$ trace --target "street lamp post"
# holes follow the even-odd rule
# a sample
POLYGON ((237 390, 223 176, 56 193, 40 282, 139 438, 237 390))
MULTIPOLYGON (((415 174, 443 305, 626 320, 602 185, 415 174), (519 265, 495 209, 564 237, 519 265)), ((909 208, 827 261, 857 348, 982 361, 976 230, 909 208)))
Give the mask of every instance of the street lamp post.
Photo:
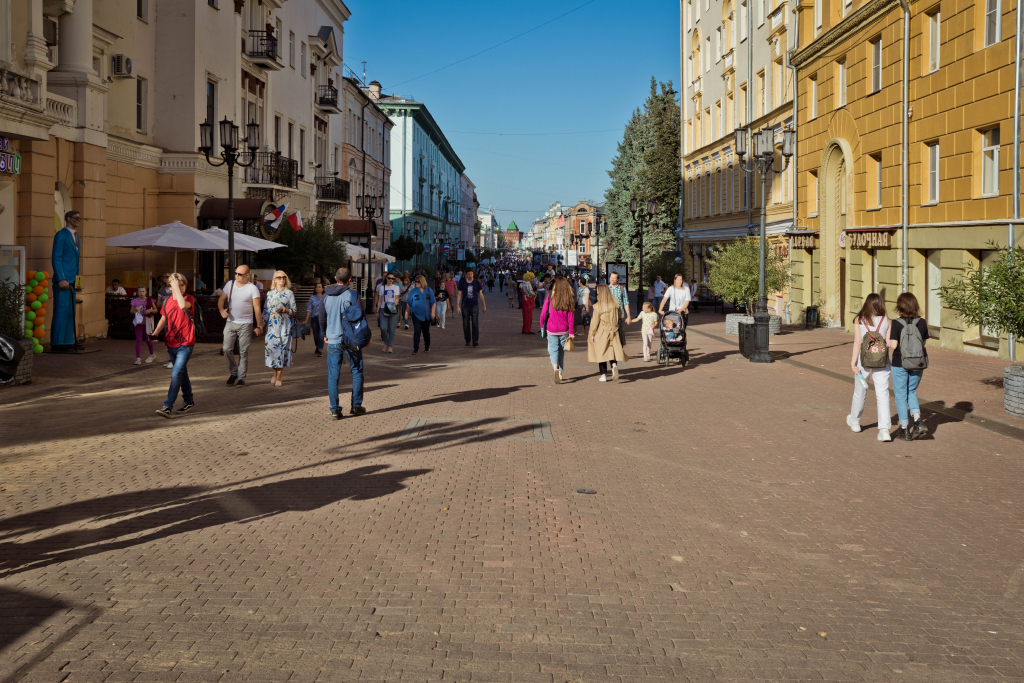
POLYGON ((782 153, 784 160, 784 168, 777 171, 774 167, 774 128, 765 128, 750 135, 752 166, 748 167, 744 164, 744 157, 747 153, 747 141, 749 130, 746 126, 735 129, 735 150, 745 172, 752 173, 755 169, 761 176, 761 191, 759 263, 759 292, 754 319, 756 334, 756 342, 754 351, 750 358, 750 362, 765 363, 773 363, 769 351, 769 326, 770 316, 767 309, 767 299, 765 286, 766 270, 766 181, 770 174, 782 174, 787 170, 791 160, 795 139, 795 130, 783 130, 782 153))
MULTIPOLYGON (((630 211, 639 227, 639 267, 638 278, 637 307, 638 315, 642 310, 645 294, 645 290, 643 286, 643 243, 644 211, 640 208, 637 198, 631 198, 630 203, 630 211)), ((657 212, 657 201, 649 200, 646 205, 646 221, 649 222, 657 212)))
POLYGON ((370 284, 372 278, 373 252, 377 240, 376 227, 376 218, 383 216, 384 208, 384 192, 380 196, 368 195, 357 195, 355 199, 356 209, 359 216, 368 218, 368 228, 369 232, 367 246, 367 272, 364 279, 366 283, 363 296, 364 300, 369 300, 372 295, 373 290, 370 284))
POLYGON ((257 151, 259 147, 259 125, 253 121, 246 125, 246 138, 239 140, 239 126, 226 118, 218 124, 222 151, 220 163, 214 163, 210 156, 213 149, 213 122, 207 121, 200 124, 200 150, 210 165, 216 167, 227 165, 228 171, 228 268, 232 275, 235 267, 234 246, 234 202, 233 186, 234 166, 249 167, 255 163, 257 151), (243 163, 238 160, 243 153, 239 148, 240 141, 245 143, 251 157, 248 163, 243 163))

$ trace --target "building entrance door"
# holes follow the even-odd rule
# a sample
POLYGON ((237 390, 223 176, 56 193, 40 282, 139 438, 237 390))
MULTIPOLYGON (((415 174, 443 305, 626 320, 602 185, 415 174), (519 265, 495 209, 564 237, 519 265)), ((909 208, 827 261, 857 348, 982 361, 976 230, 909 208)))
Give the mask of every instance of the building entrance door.
POLYGON ((848 210, 848 168, 842 140, 833 140, 825 149, 820 177, 822 177, 820 205, 821 219, 820 242, 821 247, 820 280, 820 296, 823 303, 822 318, 832 318, 835 325, 845 325, 846 294, 845 277, 845 263, 846 247, 840 245, 840 235, 847 228, 848 210))

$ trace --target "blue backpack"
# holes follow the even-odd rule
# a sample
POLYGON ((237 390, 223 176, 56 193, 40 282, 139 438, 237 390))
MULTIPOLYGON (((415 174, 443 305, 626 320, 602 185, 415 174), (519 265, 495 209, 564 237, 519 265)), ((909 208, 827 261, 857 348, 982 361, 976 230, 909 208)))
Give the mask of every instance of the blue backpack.
POLYGON ((341 317, 342 327, 342 346, 354 350, 361 350, 370 344, 372 335, 356 293, 349 289, 341 295, 349 298, 350 305, 344 309, 341 317))

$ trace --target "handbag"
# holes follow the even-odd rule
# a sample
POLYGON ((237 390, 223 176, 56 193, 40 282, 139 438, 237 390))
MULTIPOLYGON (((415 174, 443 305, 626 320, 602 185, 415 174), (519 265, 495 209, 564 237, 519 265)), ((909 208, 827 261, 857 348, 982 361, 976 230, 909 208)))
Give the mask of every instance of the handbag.
POLYGON ((565 349, 568 351, 574 351, 576 347, 574 341, 573 336, 569 335, 567 338, 565 345, 565 349))
POLYGON ((435 327, 439 326, 440 322, 440 318, 436 316, 431 319, 430 324, 430 325, 435 327))
POLYGON ((384 314, 390 316, 397 315, 398 311, 396 304, 393 302, 385 302, 383 308, 384 314))

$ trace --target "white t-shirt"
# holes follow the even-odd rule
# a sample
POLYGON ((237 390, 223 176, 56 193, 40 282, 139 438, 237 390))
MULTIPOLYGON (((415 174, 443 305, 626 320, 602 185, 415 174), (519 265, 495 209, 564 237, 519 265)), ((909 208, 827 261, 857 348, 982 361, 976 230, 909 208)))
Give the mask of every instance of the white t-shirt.
POLYGON ((385 303, 389 302, 397 304, 400 296, 400 287, 397 285, 382 285, 377 285, 375 293, 380 297, 380 302, 378 308, 378 310, 382 309, 385 303))
POLYGON ((123 287, 119 286, 116 290, 111 286, 106 289, 106 293, 115 295, 126 296, 126 292, 123 287))
POLYGON ((226 305, 228 312, 227 322, 252 324, 254 316, 254 310, 253 301, 260 299, 259 289, 252 282, 242 286, 238 286, 232 282, 222 289, 227 296, 226 305))
POLYGON ((668 304, 666 308, 672 311, 678 311, 687 302, 692 300, 691 294, 688 286, 684 284, 682 288, 678 289, 673 286, 668 287, 663 297, 668 298, 668 304))

